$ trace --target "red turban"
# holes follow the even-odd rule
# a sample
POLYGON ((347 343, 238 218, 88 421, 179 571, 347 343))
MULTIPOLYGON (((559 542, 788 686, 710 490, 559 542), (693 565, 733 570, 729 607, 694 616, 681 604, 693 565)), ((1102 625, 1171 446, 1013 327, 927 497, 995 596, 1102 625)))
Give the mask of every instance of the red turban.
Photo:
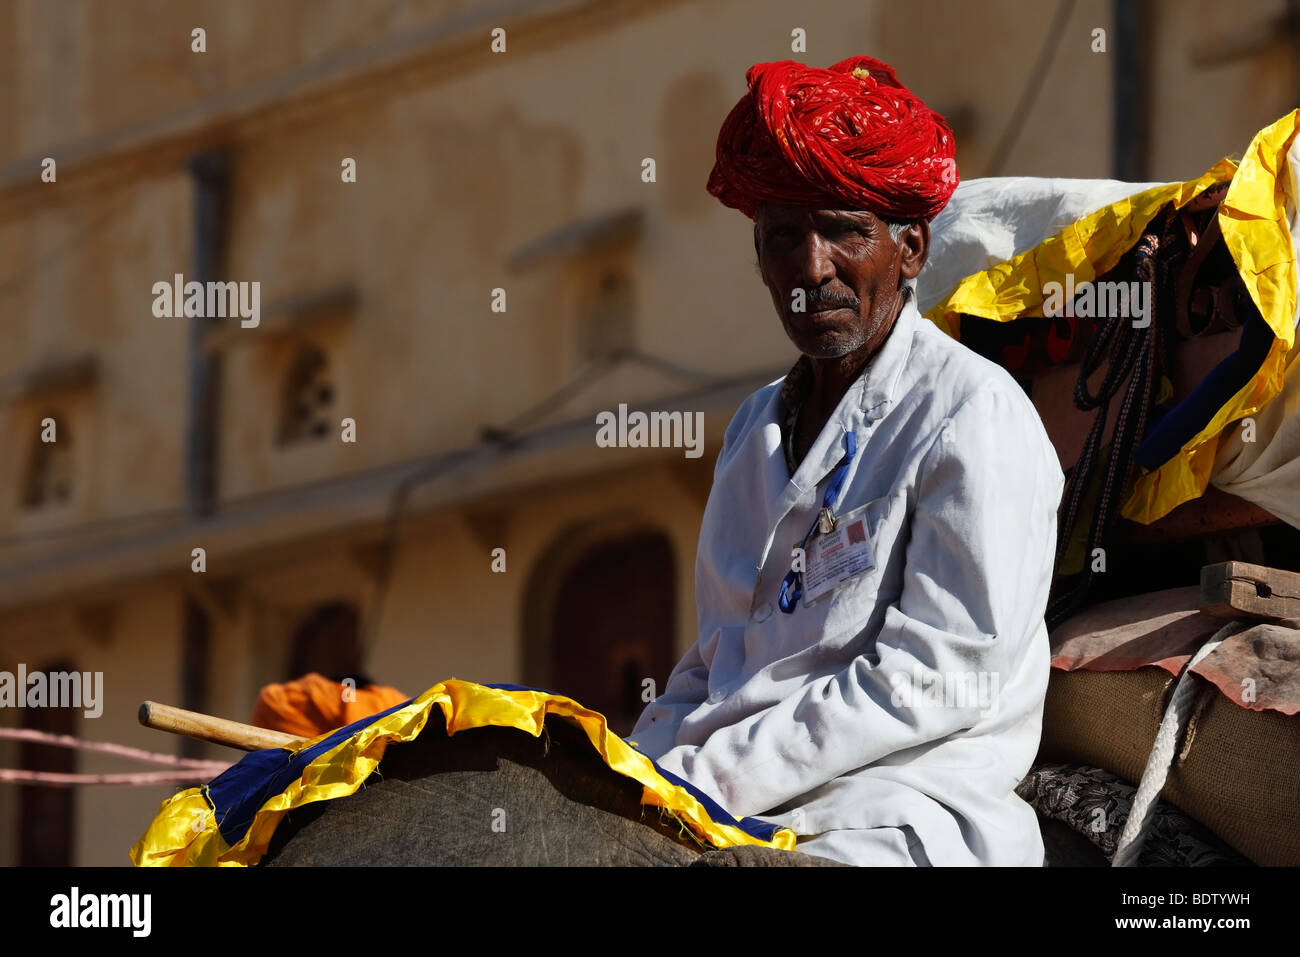
POLYGON ((708 181, 708 191, 726 205, 754 219, 761 203, 843 209, 867 209, 889 220, 931 220, 947 203, 958 183, 952 133, 946 122, 898 81, 892 68, 867 56, 846 59, 825 70, 790 61, 754 64, 746 74, 749 90, 726 118, 718 138, 715 164, 708 181))

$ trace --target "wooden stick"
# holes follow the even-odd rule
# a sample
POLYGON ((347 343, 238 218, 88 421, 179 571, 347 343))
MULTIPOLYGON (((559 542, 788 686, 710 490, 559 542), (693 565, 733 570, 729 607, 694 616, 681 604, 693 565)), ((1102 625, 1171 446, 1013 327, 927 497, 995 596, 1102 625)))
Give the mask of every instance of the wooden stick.
POLYGON ((140 723, 147 727, 247 751, 275 748, 292 748, 303 740, 288 734, 153 702, 147 701, 141 704, 138 714, 140 723))

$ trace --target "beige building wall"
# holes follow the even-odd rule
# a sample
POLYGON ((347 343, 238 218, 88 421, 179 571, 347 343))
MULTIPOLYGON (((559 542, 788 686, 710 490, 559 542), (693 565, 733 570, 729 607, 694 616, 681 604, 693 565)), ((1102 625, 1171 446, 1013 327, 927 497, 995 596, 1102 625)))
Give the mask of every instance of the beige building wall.
MULTIPOLYGON (((1015 0, 794 5, 771 1, 536 3, 515 22, 490 23, 471 2, 297 2, 173 4, 17 1, 0 12, 0 74, 16 93, 0 109, 0 387, 0 670, 70 655, 82 669, 105 671, 105 715, 79 723, 81 736, 176 752, 178 743, 135 724, 140 700, 181 701, 182 601, 199 600, 212 625, 206 709, 246 720, 261 685, 284 677, 294 627, 312 607, 334 599, 356 603, 369 629, 384 598, 366 666, 377 680, 416 694, 442 678, 527 682, 525 643, 548 640, 543 593, 584 550, 632 529, 658 528, 673 545, 675 653, 694 641, 693 561, 699 523, 722 430, 745 392, 780 375, 794 358, 755 269, 750 223, 704 193, 717 130, 755 61, 793 59, 825 65, 863 51, 894 64, 902 80, 955 123, 963 178, 986 175, 1055 7, 1015 0), (221 361, 216 518, 195 526, 183 516, 187 322, 152 315, 152 283, 192 272, 192 184, 185 158, 217 147, 230 157, 230 208, 224 279, 261 282, 261 326, 214 318, 209 347, 221 361), (635 349, 678 368, 627 361, 527 426, 552 429, 527 448, 494 452, 480 440, 585 373, 583 308, 609 269, 628 277, 635 349), (358 440, 276 444, 286 376, 305 342, 323 351, 333 392, 330 420, 355 419, 358 440), (705 451, 596 448, 594 413, 625 403, 705 413, 705 451), (52 408, 71 447, 72 499, 37 511, 20 506, 39 421, 52 408), (375 571, 394 488, 422 460, 464 453, 460 467, 412 492, 384 590, 375 571), (513 258, 541 238, 627 210, 641 210, 639 230, 587 250, 552 242, 549 258, 519 267, 513 258), (508 53, 490 53, 488 30, 507 27, 508 53), (58 159, 58 184, 39 183, 40 159, 58 159), (190 29, 206 28, 208 53, 190 52, 190 29), (190 572, 191 548, 207 549, 207 573, 190 572), (343 158, 357 160, 357 183, 340 181, 343 158), (793 29, 806 31, 807 53, 790 52, 793 29), (495 547, 506 549, 507 572, 490 570, 495 547), (656 160, 656 182, 640 179, 645 157, 656 160), (492 311, 493 289, 505 289, 506 311, 492 311)), ((1214 33, 1273 12, 1264 0, 1235 4, 1154 2, 1151 179, 1190 179, 1286 111, 1292 61, 1280 47, 1211 70, 1192 66, 1187 50, 1214 33)), ((1111 173, 1111 55, 1091 51, 1093 28, 1112 30, 1110 2, 1081 0, 1002 174, 1109 177, 1111 173)), ((76 793, 76 864, 119 864, 169 789, 91 789, 76 793)), ((16 788, 0 784, 0 864, 15 861, 16 788)), ((125 770, 121 763, 82 757, 80 770, 125 770)), ((0 766, 13 767, 17 749, 0 741, 0 766)))
MULTIPOLYGON (((0 669, 14 674, 20 662, 33 671, 56 660, 70 660, 79 671, 102 673, 102 714, 93 718, 79 712, 75 734, 87 740, 106 741, 152 750, 173 750, 159 745, 158 734, 140 726, 135 715, 142 700, 179 700, 180 649, 176 638, 179 610, 176 588, 137 586, 125 600, 113 604, 110 618, 90 628, 68 609, 53 606, 20 615, 6 614, 0 658, 0 669)), ((126 863, 126 851, 157 806, 176 789, 168 787, 82 787, 75 791, 73 833, 77 864, 119 866, 126 863)), ((17 788, 0 784, 0 819, 7 823, 0 831, 0 863, 15 863, 17 788)), ((120 758, 80 751, 76 771, 102 773, 154 770, 120 758)), ((11 741, 0 752, 6 767, 15 767, 16 748, 11 741)), ((16 726, 15 712, 0 709, 0 726, 16 726)))

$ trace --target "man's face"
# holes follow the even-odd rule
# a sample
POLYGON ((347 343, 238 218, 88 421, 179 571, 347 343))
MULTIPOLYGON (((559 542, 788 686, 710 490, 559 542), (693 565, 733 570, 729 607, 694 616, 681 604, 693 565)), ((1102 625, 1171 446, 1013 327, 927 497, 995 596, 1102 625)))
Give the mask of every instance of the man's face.
POLYGON ((902 233, 897 244, 891 237, 886 223, 869 211, 817 209, 806 207, 766 205, 759 208, 755 225, 755 242, 760 270, 788 336, 801 352, 813 358, 832 359, 864 350, 870 354, 887 336, 900 307, 900 278, 914 278, 924 261, 928 246, 928 223, 917 223, 902 233), (796 290, 803 290, 803 311, 799 311, 796 290))

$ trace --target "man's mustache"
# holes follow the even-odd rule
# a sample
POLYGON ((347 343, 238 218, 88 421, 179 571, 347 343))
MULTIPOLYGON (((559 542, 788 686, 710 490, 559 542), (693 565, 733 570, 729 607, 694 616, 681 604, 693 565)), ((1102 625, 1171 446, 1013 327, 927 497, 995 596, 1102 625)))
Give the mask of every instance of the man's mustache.
POLYGON ((806 312, 813 312, 829 308, 843 308, 858 309, 861 301, 854 295, 846 295, 830 291, 822 287, 816 287, 807 291, 805 296, 806 312))

